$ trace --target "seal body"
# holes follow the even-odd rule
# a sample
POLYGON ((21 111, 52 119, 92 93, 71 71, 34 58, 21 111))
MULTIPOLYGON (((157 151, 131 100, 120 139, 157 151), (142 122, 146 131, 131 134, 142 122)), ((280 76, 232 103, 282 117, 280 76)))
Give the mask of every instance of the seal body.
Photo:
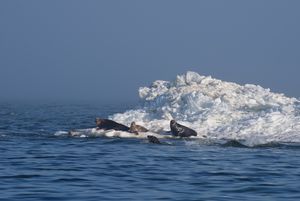
POLYGON ((182 137, 186 137, 197 136, 197 132, 196 131, 192 129, 177 123, 175 120, 171 120, 170 122, 170 126, 172 134, 172 135, 182 137))
POLYGON ((111 130, 110 129, 121 131, 127 131, 127 132, 129 131, 129 127, 128 127, 124 125, 111 120, 107 119, 96 118, 96 123, 97 129, 111 130))
POLYGON ((132 122, 130 127, 129 132, 133 133, 138 134, 138 132, 148 132, 149 130, 142 126, 138 125, 134 122, 132 122))

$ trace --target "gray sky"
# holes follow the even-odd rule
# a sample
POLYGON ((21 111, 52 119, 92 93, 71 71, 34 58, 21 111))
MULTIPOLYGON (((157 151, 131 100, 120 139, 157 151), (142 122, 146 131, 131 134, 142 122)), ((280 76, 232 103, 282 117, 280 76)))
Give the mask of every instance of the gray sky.
POLYGON ((35 101, 54 100, 81 100, 105 102, 110 101, 128 101, 137 99, 138 87, 148 85, 153 81, 159 79, 170 80, 190 69, 204 75, 209 75, 224 80, 243 84, 248 83, 259 84, 276 92, 282 92, 289 96, 300 97, 300 1, 253 0, 245 1, 238 0, 234 1, 191 1, 159 0, 144 1, 140 0, 132 1, 91 1, 58 0, 50 1, 24 1, 0 0, 0 100, 31 100, 35 101))

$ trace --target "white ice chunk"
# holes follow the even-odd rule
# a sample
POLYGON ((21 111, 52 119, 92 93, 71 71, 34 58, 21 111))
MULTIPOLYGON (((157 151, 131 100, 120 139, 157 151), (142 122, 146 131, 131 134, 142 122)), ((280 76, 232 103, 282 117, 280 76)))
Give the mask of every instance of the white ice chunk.
POLYGON ((260 86, 251 84, 247 84, 243 86, 235 83, 223 81, 207 76, 202 76, 195 72, 190 71, 183 75, 178 75, 174 81, 164 81, 160 80, 156 81, 149 87, 140 87, 139 92, 142 103, 137 109, 129 110, 122 114, 115 114, 109 118, 129 126, 133 120, 153 131, 169 131, 169 121, 173 119, 196 130, 200 136, 205 135, 212 138, 244 139, 251 144, 284 140, 291 142, 300 142, 300 114, 299 99, 286 97, 282 94, 274 93, 270 92, 270 89, 265 89, 260 86))

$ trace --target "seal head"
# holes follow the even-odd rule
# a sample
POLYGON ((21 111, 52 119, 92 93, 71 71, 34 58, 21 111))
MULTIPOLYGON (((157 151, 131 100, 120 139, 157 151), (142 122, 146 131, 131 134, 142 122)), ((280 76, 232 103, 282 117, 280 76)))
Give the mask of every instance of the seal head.
POLYGON ((161 144, 161 143, 158 139, 158 138, 152 135, 147 135, 148 142, 151 143, 157 144, 161 144))

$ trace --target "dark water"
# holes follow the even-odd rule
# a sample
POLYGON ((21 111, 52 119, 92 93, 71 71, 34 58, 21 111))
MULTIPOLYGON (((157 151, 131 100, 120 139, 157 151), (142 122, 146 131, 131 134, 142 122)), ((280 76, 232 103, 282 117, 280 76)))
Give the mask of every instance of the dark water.
POLYGON ((265 200, 300 200, 300 146, 272 146, 249 148, 234 146, 234 143, 227 146, 198 144, 186 141, 175 141, 172 146, 149 144, 145 140, 135 139, 105 138, 72 138, 64 136, 54 136, 55 131, 77 128, 88 128, 94 126, 94 117, 99 116, 105 117, 110 114, 123 111, 130 106, 87 105, 45 104, 34 105, 16 104, 0 104, 0 200, 135 200, 265 200))

